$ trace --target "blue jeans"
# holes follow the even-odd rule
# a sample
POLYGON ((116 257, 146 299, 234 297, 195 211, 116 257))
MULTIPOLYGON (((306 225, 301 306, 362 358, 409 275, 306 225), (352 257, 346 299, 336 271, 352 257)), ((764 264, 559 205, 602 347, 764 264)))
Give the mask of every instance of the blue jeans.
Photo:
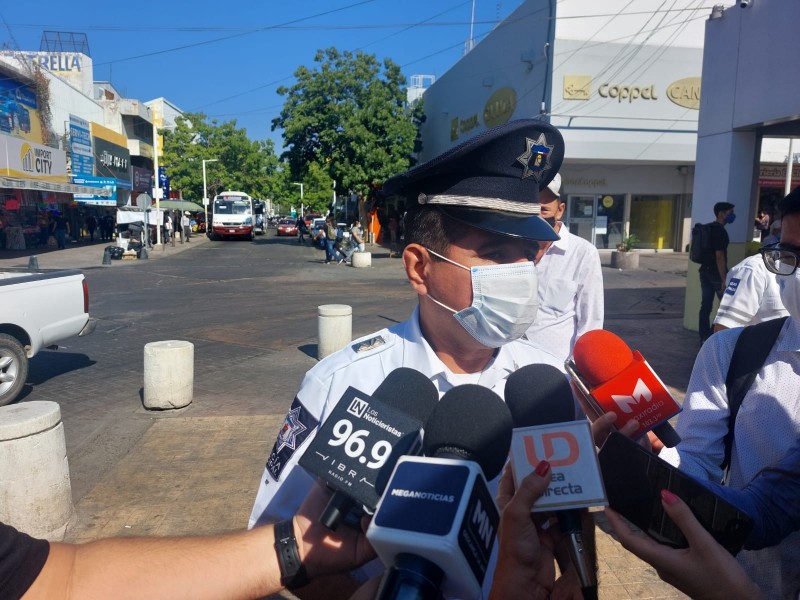
POLYGON ((722 284, 717 270, 705 270, 701 269, 699 272, 701 288, 701 303, 699 311, 699 332, 702 343, 712 334, 710 321, 710 317, 713 304, 714 294, 721 300, 722 296, 721 288, 722 284))
POLYGON ((337 256, 337 252, 334 248, 335 240, 327 239, 326 238, 325 243, 326 262, 334 261, 338 260, 337 256))
POLYGON ((65 229, 56 229, 54 233, 55 233, 55 237, 57 241, 57 245, 58 249, 66 249, 66 237, 67 233, 65 229))

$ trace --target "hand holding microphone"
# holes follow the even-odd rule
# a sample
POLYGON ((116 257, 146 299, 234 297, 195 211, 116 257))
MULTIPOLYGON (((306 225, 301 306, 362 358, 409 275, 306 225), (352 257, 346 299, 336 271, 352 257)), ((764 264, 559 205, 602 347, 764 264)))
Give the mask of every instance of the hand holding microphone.
MULTIPOLYGON (((593 330, 582 335, 575 343, 572 359, 566 361, 565 366, 581 396, 598 416, 613 412, 616 416, 616 426, 629 432, 632 428, 628 423, 637 422, 638 426, 631 437, 639 437, 651 430, 666 447, 675 447, 681 440, 667 420, 682 410, 664 384, 638 351, 632 351, 616 334, 603 330, 593 330)), ((602 423, 608 426, 609 418, 602 423)))

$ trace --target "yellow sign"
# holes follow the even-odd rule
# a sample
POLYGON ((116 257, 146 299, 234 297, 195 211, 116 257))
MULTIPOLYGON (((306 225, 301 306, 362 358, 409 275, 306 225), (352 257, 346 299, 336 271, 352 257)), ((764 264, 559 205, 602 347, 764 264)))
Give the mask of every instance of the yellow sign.
POLYGON ((598 92, 601 97, 608 98, 616 98, 620 103, 625 99, 630 103, 639 98, 647 100, 658 100, 654 83, 647 86, 632 86, 604 83, 599 87, 598 92))
POLYGON ((483 113, 484 124, 489 128, 501 125, 505 123, 510 119, 514 112, 516 107, 516 93, 514 89, 510 87, 505 87, 497 90, 490 96, 485 105, 483 113))
POLYGON ((607 195, 602 198, 602 203, 605 208, 610 208, 614 205, 614 199, 611 195, 607 195))
POLYGON ((458 139, 460 133, 465 133, 479 126, 478 114, 475 114, 465 119, 454 118, 451 122, 451 141, 458 139))
POLYGON ((669 85, 667 89, 667 97, 674 103, 680 106, 691 109, 699 110, 700 105, 701 81, 701 77, 690 77, 678 80, 669 85))
POLYGON ((568 100, 589 100, 591 95, 591 87, 592 77, 587 75, 565 75, 563 82, 563 99, 568 100))

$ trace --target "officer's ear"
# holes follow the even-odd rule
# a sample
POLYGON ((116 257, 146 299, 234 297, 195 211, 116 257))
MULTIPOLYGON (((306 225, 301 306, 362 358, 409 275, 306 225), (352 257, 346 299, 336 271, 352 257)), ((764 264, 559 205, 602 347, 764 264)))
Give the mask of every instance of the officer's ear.
POLYGON ((429 266, 432 261, 432 257, 424 247, 415 243, 411 243, 406 246, 402 256, 405 270, 409 281, 413 289, 419 294, 427 294, 427 282, 429 274, 429 266))

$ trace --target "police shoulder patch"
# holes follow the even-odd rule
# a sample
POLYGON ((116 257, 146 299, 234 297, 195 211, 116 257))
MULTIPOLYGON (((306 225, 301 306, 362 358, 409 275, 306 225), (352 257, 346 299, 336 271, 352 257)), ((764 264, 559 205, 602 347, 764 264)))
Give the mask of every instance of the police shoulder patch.
POLYGON ((736 278, 732 278, 729 283, 724 293, 730 295, 735 295, 737 289, 741 279, 736 278))
POLYGON ((277 481, 286 465, 296 451, 316 428, 319 422, 303 405, 296 396, 282 425, 266 465, 266 469, 272 478, 277 481))
POLYGON ((381 336, 379 335, 356 343, 351 346, 352 350, 357 353, 361 353, 369 351, 386 344, 386 340, 381 336))

